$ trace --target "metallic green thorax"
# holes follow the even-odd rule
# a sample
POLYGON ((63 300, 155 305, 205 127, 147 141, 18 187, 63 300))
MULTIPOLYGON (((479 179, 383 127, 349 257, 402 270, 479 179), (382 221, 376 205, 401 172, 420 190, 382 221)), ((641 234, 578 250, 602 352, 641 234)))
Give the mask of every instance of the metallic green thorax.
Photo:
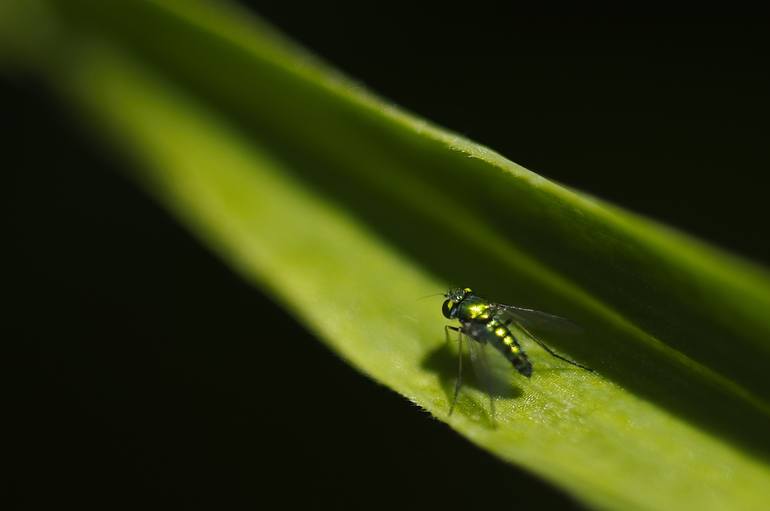
POLYGON ((461 324, 461 333, 482 344, 489 343, 501 352, 521 374, 530 377, 532 370, 532 366, 517 340, 508 327, 510 323, 499 315, 495 305, 480 297, 473 294, 472 290, 468 288, 449 290, 446 296, 447 300, 443 304, 442 311, 445 317, 458 320, 461 324))

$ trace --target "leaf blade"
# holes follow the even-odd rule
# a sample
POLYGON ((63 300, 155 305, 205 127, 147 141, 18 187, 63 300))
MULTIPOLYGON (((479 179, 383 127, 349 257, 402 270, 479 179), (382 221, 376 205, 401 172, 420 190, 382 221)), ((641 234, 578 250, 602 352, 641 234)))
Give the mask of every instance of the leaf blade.
MULTIPOLYGON (((159 93, 145 79, 114 70, 98 72, 100 83, 110 83, 103 98, 90 97, 106 120, 146 158, 149 170, 164 182, 163 200, 196 232, 201 234, 243 273, 264 282, 353 365, 440 416, 449 407, 438 377, 421 368, 421 362, 443 346, 434 303, 405 303, 403 296, 418 296, 443 284, 417 266, 406 264, 400 255, 334 205, 303 190, 277 162, 225 126, 220 134, 218 122, 190 105, 163 94, 149 105, 145 99, 159 93), (304 240, 299 244, 282 236, 288 224, 274 225, 261 221, 263 217, 291 219, 292 237, 304 240), (311 265, 304 264, 306 242, 324 250, 323 257, 311 265), (379 277, 372 282, 367 272, 347 271, 361 264, 362 257, 378 267, 379 277), (161 135, 175 127, 176 144, 167 144, 161 135), (210 169, 188 148, 200 147, 210 169), (337 243, 323 243, 323 233, 332 233, 337 243), (123 109, 123 104, 137 105, 142 97, 145 108, 123 109), (372 331, 383 336, 375 343, 372 339, 372 331), (368 287, 362 292, 360 282, 366 277, 368 287), (330 306, 330 289, 337 298, 330 306)), ((509 461, 515 461, 560 484, 600 508, 648 509, 665 508, 677 492, 688 486, 672 474, 686 475, 690 464, 705 466, 717 460, 739 473, 744 485, 752 482, 753 492, 729 491, 736 481, 719 472, 703 477, 680 500, 704 505, 704 495, 715 509, 727 502, 752 507, 767 496, 757 492, 768 476, 765 467, 641 399, 635 398, 610 382, 579 372, 565 374, 545 369, 526 390, 526 404, 510 400, 499 404, 501 427, 494 430, 473 418, 473 404, 461 403, 458 416, 449 423, 478 444, 509 461), (617 425, 641 423, 648 434, 660 440, 623 459, 624 471, 618 472, 617 460, 607 454, 621 452, 628 430, 617 425), (639 483, 662 466, 668 467, 671 487, 658 485, 655 495, 637 492, 639 483)), ((548 368, 548 359, 542 353, 534 355, 537 363, 548 368)))

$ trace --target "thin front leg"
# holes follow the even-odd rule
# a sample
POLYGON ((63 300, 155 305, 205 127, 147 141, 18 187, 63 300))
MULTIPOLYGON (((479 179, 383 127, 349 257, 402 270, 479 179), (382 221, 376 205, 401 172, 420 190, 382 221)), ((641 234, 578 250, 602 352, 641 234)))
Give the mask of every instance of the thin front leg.
POLYGON ((449 416, 452 415, 462 384, 462 370, 463 348, 463 335, 460 328, 447 325, 445 325, 445 330, 446 342, 449 343, 449 332, 450 330, 458 332, 459 351, 458 358, 458 375, 456 380, 452 399, 449 412, 449 416))

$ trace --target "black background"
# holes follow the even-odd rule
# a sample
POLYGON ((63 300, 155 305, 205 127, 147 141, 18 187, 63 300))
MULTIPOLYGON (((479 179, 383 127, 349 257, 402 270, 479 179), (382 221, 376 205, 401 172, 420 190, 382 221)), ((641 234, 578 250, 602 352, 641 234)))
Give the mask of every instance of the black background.
MULTIPOLYGON (((355 373, 257 290, 245 285, 121 175, 119 164, 94 147, 39 84, 30 78, 2 79, 4 149, 9 191, 5 203, 9 243, 6 290, 15 305, 8 312, 10 422, 9 495, 22 510, 70 503, 95 508, 166 505, 179 508, 217 505, 252 508, 267 502, 316 506, 427 505, 445 508, 494 506, 567 509, 575 505, 556 489, 481 452, 395 394, 355 373), (295 360, 290 367, 273 362, 295 360)), ((260 2, 256 11, 339 68, 397 104, 493 148, 532 170, 681 228, 762 263, 770 261, 765 176, 770 158, 767 141, 770 101, 765 24, 754 20, 648 20, 533 17, 479 3, 460 11, 370 5, 360 7, 260 2)))

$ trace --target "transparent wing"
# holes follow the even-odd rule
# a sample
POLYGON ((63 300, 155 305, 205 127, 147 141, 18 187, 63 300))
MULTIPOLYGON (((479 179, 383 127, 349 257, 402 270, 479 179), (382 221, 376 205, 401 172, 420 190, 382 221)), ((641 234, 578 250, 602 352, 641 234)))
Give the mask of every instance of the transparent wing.
POLYGON ((537 310, 509 305, 495 303, 491 305, 494 314, 503 320, 511 320, 526 328, 530 328, 537 331, 546 331, 576 334, 582 331, 580 327, 571 321, 565 318, 537 310))
POLYGON ((552 356, 590 372, 595 371, 588 367, 557 353, 531 332, 529 328, 574 334, 582 332, 582 329, 570 321, 564 318, 532 309, 528 309, 500 304, 494 304, 494 314, 503 321, 512 320, 514 324, 513 328, 537 344, 552 356))
POLYGON ((488 411, 491 424, 494 428, 497 421, 495 406, 497 398, 512 398, 519 395, 519 390, 514 385, 513 381, 517 374, 509 361, 496 349, 490 343, 480 343, 472 338, 467 337, 472 365, 478 389, 485 393, 489 401, 488 411))
POLYGON ((490 365, 486 351, 488 345, 483 345, 468 337, 467 341, 474 372, 480 387, 485 393, 489 400, 490 423, 495 424, 495 395, 498 393, 494 390, 499 384, 490 365))

